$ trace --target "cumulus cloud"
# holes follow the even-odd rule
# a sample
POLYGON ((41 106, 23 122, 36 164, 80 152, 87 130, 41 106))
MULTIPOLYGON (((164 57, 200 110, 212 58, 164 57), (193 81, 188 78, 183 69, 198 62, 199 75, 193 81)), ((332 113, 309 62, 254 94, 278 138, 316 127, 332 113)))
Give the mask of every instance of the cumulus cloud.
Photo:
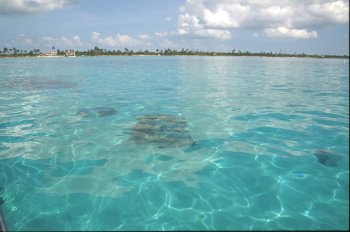
POLYGON ((119 47, 123 46, 128 47, 133 47, 149 45, 151 37, 149 35, 145 34, 140 34, 137 39, 133 37, 125 34, 117 33, 115 37, 111 36, 102 37, 100 33, 96 32, 92 32, 92 36, 91 40, 93 44, 100 46, 109 47, 119 47))
POLYGON ((52 10, 57 9, 63 8, 69 5, 75 4, 79 2, 79 0, 0 0, 0 14, 10 15, 15 14, 30 14, 47 12, 52 10))
POLYGON ((151 38, 151 36, 147 34, 139 34, 138 37, 139 38, 142 40, 150 40, 151 38))
POLYGON ((195 15, 191 15, 190 13, 186 12, 179 16, 179 23, 178 34, 183 35, 191 34, 196 36, 207 37, 212 37, 223 40, 230 39, 231 35, 230 31, 216 28, 208 27, 207 27, 200 22, 200 18, 199 17, 195 15))
POLYGON ((322 28, 349 22, 349 0, 280 0, 282 1, 268 0, 261 1, 253 0, 187 0, 185 4, 180 9, 180 14, 178 18, 178 34, 183 35, 195 35, 205 37, 212 37, 222 39, 229 39, 233 30, 240 28, 252 30, 262 30, 269 36, 299 38, 301 39, 318 37, 316 30, 322 28))
POLYGON ((82 47, 86 44, 83 43, 78 35, 76 35, 71 38, 68 38, 64 36, 58 37, 60 38, 55 38, 47 36, 45 36, 42 38, 42 42, 48 46, 50 47, 55 46, 56 48, 65 49, 73 49, 78 47, 82 47))
POLYGON ((317 36, 317 32, 315 31, 308 32, 307 30, 303 29, 291 29, 284 27, 279 27, 277 28, 269 28, 265 29, 265 33, 270 37, 280 37, 305 39, 310 38, 316 38, 317 36))

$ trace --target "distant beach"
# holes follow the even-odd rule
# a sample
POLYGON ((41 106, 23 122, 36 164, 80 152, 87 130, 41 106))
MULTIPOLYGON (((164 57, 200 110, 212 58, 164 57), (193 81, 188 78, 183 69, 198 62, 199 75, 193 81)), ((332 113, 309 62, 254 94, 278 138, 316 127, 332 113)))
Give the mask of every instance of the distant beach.
POLYGON ((199 50, 194 51, 187 49, 178 50, 164 49, 156 49, 155 51, 141 50, 136 51, 130 50, 126 48, 123 50, 109 50, 96 47, 89 50, 85 50, 81 51, 72 49, 68 50, 51 50, 46 52, 42 52, 38 49, 35 49, 28 52, 26 51, 20 50, 13 48, 10 53, 8 48, 4 48, 0 55, 0 58, 7 57, 53 57, 98 56, 223 56, 246 57, 244 56, 253 57, 284 57, 307 58, 321 58, 349 59, 349 55, 337 55, 327 54, 329 55, 310 54, 300 53, 302 54, 292 53, 294 54, 286 53, 260 52, 239 51, 233 50, 231 52, 227 52, 197 51, 199 50))

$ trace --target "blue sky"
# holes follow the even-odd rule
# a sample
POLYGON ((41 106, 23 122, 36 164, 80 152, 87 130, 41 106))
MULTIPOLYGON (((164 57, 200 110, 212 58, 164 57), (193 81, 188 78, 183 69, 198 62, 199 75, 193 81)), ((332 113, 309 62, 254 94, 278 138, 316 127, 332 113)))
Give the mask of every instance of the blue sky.
POLYGON ((59 49, 72 49, 81 50, 90 49, 96 46, 102 48, 120 50, 127 48, 135 50, 143 49, 187 49, 209 51, 229 51, 236 50, 258 52, 277 52, 317 54, 349 54, 349 0, 226 0, 51 0, 0 0, 0 50, 4 47, 15 47, 21 49, 29 49, 38 48, 44 51, 49 50, 53 46, 59 49))

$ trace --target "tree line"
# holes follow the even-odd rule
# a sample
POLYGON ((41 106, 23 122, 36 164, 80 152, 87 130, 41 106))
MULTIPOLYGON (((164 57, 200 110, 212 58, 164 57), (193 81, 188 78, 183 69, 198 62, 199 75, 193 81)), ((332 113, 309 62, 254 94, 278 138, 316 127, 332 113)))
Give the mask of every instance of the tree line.
MULTIPOLYGON (((323 58, 344 58, 349 59, 349 55, 317 55, 301 53, 302 54, 292 53, 294 54, 286 53, 281 51, 273 53, 274 52, 255 52, 243 51, 234 49, 230 52, 215 52, 207 51, 191 50, 183 48, 181 50, 171 49, 157 49, 152 51, 148 50, 144 50, 140 49, 135 51, 131 49, 125 48, 121 50, 109 50, 100 48, 96 46, 92 49, 82 51, 76 50, 75 53, 76 56, 125 56, 142 55, 179 56, 183 55, 190 56, 252 56, 275 57, 300 57, 323 58)), ((33 57, 38 56, 44 53, 39 49, 33 49, 29 51, 15 48, 16 47, 10 48, 4 47, 0 52, 0 56, 5 57, 33 57)), ((56 51, 57 56, 62 56, 66 55, 68 50, 61 50, 59 49, 55 50, 55 46, 51 49, 56 51)))
POLYGON ((0 55, 3 56, 36 56, 41 54, 41 53, 40 49, 36 49, 30 50, 29 51, 21 49, 22 50, 15 48, 16 47, 10 48, 5 47, 1 50, 0 51, 0 55))

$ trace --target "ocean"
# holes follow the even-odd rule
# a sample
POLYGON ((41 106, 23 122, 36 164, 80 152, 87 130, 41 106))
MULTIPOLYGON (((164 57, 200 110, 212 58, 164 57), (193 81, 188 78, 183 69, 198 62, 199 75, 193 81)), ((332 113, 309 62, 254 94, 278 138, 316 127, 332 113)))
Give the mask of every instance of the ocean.
POLYGON ((349 229, 349 60, 333 59, 243 57, 158 56, 110 57, 2 58, 0 64, 0 207, 7 230, 269 230, 336 230, 349 229))

